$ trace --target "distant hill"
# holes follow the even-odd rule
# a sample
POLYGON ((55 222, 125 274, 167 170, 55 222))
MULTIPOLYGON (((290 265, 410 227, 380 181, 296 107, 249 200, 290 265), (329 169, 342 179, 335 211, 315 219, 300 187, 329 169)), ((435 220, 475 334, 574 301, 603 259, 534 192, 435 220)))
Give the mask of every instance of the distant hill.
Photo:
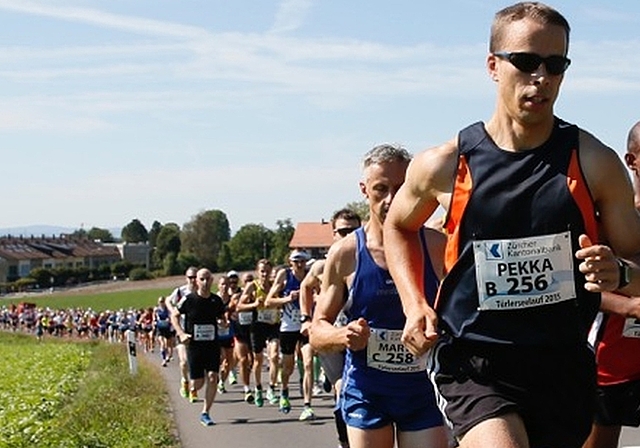
MULTIPOLYGON (((77 230, 77 228, 66 227, 50 225, 26 225, 28 226, 23 226, 0 228, 0 236, 5 236, 9 235, 14 236, 21 236, 28 237, 32 236, 36 237, 47 236, 58 236, 61 234, 70 234, 77 230)), ((109 230, 115 238, 120 238, 121 228, 109 228, 109 230)))

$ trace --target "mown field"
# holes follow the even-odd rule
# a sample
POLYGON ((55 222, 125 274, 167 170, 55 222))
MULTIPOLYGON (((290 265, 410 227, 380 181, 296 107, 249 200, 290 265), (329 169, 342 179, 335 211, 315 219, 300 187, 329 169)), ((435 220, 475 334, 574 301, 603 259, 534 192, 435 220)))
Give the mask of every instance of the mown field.
POLYGON ((63 293, 55 295, 44 294, 18 298, 7 299, 3 299, 0 304, 19 303, 25 301, 35 303, 39 307, 48 307, 53 309, 72 308, 81 307, 85 309, 90 308, 97 311, 127 309, 128 307, 143 308, 156 305, 158 297, 169 295, 173 289, 161 288, 156 289, 115 291, 111 292, 78 294, 77 293, 66 295, 63 293))
MULTIPOLYGON (((128 281, 110 282, 92 285, 85 285, 64 291, 57 291, 52 294, 46 292, 25 295, 0 297, 0 306, 12 303, 17 304, 21 302, 27 302, 36 303, 38 307, 48 307, 53 309, 72 308, 81 307, 85 309, 90 308, 97 311, 126 309, 130 307, 143 308, 156 305, 160 296, 168 296, 174 288, 184 283, 184 276, 175 276, 146 281, 128 281)), ((214 274, 213 291, 217 290, 217 277, 221 274, 214 274)))
POLYGON ((2 364, 0 371, 0 448, 44 447, 73 448, 178 447, 177 441, 168 410, 168 398, 160 372, 143 357, 139 359, 138 375, 129 375, 126 346, 94 342, 72 342, 51 339, 39 342, 31 335, 0 333, 0 357, 2 364))

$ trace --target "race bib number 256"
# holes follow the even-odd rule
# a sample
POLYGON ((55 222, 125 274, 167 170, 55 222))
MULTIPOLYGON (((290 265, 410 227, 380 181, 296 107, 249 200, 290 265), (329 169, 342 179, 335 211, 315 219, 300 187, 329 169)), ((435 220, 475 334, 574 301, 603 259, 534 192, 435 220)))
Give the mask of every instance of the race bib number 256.
POLYGON ((507 240, 484 240, 474 242, 475 267, 480 310, 509 310, 548 305, 576 298, 573 270, 573 257, 570 231, 556 234, 507 240))

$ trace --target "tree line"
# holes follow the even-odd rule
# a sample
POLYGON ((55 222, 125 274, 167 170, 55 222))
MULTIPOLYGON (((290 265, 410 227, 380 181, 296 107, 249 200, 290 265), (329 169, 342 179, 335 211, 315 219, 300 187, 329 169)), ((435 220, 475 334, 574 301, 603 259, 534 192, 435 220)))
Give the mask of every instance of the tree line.
POLYGON ((138 218, 134 219, 122 228, 119 240, 115 238, 109 230, 95 227, 88 230, 78 229, 71 236, 88 238, 105 242, 148 243, 151 248, 150 269, 154 276, 180 275, 189 266, 193 265, 206 267, 215 272, 224 271, 232 269, 247 270, 253 269, 257 260, 261 258, 268 258, 277 264, 285 261, 289 250, 289 242, 293 235, 295 229, 291 219, 277 220, 275 229, 270 229, 261 224, 244 224, 232 237, 228 218, 222 210, 205 210, 194 216, 181 227, 173 222, 162 223, 156 220, 148 230, 138 218))
MULTIPOLYGON (((151 249, 150 266, 137 266, 127 261, 123 261, 93 269, 82 267, 36 268, 27 276, 10 283, 0 285, 0 292, 38 288, 54 287, 115 278, 128 278, 132 280, 140 280, 181 274, 190 266, 208 267, 213 273, 231 270, 254 270, 257 259, 266 258, 276 264, 285 263, 290 250, 289 243, 295 230, 290 218, 276 221, 276 229, 270 229, 261 224, 250 223, 243 225, 232 237, 228 218, 223 211, 214 209, 199 212, 181 227, 175 222, 162 223, 156 220, 148 230, 138 218, 134 219, 122 228, 120 238, 116 238, 108 229, 93 227, 89 230, 79 229, 71 233, 72 237, 87 238, 104 242, 148 243, 151 249)), ((347 204, 346 208, 354 210, 366 221, 368 217, 368 206, 365 200, 347 204)))

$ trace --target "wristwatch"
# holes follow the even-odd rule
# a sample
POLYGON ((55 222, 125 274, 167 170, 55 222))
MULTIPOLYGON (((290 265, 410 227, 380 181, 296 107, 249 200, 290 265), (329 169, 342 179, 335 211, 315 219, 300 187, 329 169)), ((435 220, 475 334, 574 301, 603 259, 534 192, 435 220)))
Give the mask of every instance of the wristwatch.
POLYGON ((312 319, 310 315, 308 315, 304 314, 300 316, 300 322, 303 323, 304 323, 311 320, 312 319))
POLYGON ((628 263, 624 260, 620 258, 617 258, 619 269, 619 282, 617 288, 618 289, 624 288, 626 286, 630 283, 630 268, 628 263))

